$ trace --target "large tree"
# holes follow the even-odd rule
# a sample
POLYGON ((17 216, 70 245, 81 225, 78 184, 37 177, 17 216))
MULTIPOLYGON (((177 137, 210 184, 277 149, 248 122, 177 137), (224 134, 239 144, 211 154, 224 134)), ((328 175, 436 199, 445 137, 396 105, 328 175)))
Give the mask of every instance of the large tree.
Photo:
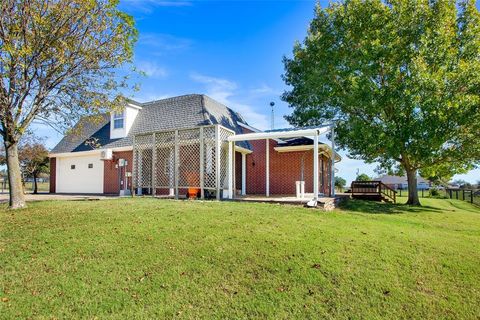
POLYGON ((0 5, 0 134, 3 139, 7 157, 8 177, 10 185, 10 208, 25 207, 18 153, 18 142, 33 120, 42 121, 55 126, 78 119, 82 115, 95 113, 117 107, 124 102, 123 92, 127 83, 122 66, 132 61, 133 47, 137 34, 132 18, 117 9, 118 0, 1 0, 0 5))
POLYGON ((480 16, 474 1, 400 0, 385 1, 375 0, 353 0, 331 4, 324 9, 317 5, 316 13, 304 42, 295 45, 292 58, 285 58, 285 81, 292 88, 282 96, 295 109, 287 119, 294 125, 312 125, 336 120, 336 141, 340 147, 348 149, 353 157, 370 162, 379 162, 383 167, 391 169, 395 167, 407 173, 409 191, 408 204, 419 205, 416 179, 417 171, 429 169, 431 175, 436 167, 453 172, 479 164, 480 154, 480 24, 480 16))

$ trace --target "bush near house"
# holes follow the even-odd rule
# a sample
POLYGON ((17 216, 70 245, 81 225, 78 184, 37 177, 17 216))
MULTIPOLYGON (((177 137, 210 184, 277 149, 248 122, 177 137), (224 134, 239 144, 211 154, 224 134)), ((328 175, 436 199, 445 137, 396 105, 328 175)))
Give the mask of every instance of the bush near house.
POLYGON ((243 318, 281 319, 292 318, 354 318, 358 319, 391 318, 429 318, 478 319, 480 298, 478 270, 480 263, 480 210, 466 202, 454 200, 423 199, 424 208, 356 201, 347 203, 343 209, 328 213, 301 207, 230 202, 168 201, 145 198, 97 201, 53 202, 33 202, 28 208, 14 214, 2 208, 0 214, 0 318, 176 318, 183 319, 206 318, 210 319, 243 318))

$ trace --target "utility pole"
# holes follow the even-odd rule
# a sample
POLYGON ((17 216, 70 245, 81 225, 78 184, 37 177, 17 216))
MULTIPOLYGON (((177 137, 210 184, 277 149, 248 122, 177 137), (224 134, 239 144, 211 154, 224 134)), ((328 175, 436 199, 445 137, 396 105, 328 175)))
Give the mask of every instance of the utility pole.
POLYGON ((271 130, 275 129, 274 128, 274 107, 275 103, 272 101, 271 103, 270 101, 271 111, 271 130))

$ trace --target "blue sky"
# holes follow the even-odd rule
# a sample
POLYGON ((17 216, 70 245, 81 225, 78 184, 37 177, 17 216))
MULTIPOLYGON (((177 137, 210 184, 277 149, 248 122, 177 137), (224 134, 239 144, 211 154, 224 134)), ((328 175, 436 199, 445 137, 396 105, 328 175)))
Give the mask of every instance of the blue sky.
MULTIPOLYGON (((216 99, 242 114, 251 125, 263 129, 270 129, 270 101, 275 101, 275 128, 289 126, 282 116, 292 112, 279 97, 286 87, 281 78, 283 71, 282 57, 290 54, 295 40, 301 41, 305 36, 309 21, 312 20, 315 1, 226 1, 222 2, 205 1, 120 0, 120 7, 134 17, 139 31, 139 40, 135 50, 135 65, 146 73, 146 77, 140 78, 141 90, 134 95, 135 99, 142 102, 178 95, 192 93, 204 93, 216 99)), ((354 178, 357 170, 373 176, 375 165, 367 165, 360 161, 348 159, 342 151, 343 161, 338 164, 339 175, 350 181, 354 178)), ((52 148, 61 138, 61 134, 40 126, 36 131, 39 136, 48 136, 47 145, 52 148)), ((480 178, 480 169, 459 177, 474 182, 480 178)), ((326 5, 326 1, 320 1, 321 5, 326 5)))

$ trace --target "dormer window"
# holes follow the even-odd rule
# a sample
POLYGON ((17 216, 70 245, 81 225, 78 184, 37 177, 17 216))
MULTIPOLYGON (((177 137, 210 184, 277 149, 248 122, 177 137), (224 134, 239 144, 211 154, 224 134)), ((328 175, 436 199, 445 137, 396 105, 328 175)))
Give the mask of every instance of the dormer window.
POLYGON ((114 129, 122 129, 124 128, 124 124, 125 116, 124 118, 124 113, 123 111, 121 112, 115 112, 114 115, 114 129))

